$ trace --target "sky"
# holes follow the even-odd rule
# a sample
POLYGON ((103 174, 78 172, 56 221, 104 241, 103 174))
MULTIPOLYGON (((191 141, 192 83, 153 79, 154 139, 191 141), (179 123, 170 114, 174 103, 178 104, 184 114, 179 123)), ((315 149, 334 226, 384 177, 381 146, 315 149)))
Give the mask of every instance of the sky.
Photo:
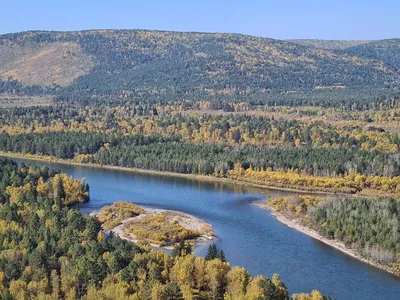
POLYGON ((281 39, 314 39, 367 40, 400 37, 400 1, 396 0, 318 0, 276 0, 272 1, 264 0, 213 0, 166 0, 162 1, 148 0, 30 0, 0 0, 1 17, 0 22, 0 34, 30 30, 75 30, 98 29, 147 29, 181 31, 239 33, 281 39))

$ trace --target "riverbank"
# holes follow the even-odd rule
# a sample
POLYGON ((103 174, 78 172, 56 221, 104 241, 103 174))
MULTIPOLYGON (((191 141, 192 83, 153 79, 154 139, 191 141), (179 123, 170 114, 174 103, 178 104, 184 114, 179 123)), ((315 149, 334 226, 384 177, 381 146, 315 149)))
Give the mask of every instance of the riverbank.
POLYGON ((322 236, 316 231, 300 224, 299 222, 294 219, 289 219, 282 213, 277 212, 272 209, 268 207, 262 202, 259 201, 254 204, 270 212, 278 221, 287 226, 294 229, 315 239, 342 252, 343 253, 370 265, 385 271, 393 275, 400 277, 400 274, 395 272, 395 270, 387 266, 370 260, 362 256, 356 251, 345 246, 345 244, 339 241, 326 238, 322 236))
MULTIPOLYGON (((144 211, 136 216, 124 219, 117 225, 106 231, 111 231, 122 239, 128 240, 136 243, 142 241, 144 241, 128 231, 129 225, 130 224, 149 216, 168 215, 168 222, 176 222, 187 230, 199 233, 199 236, 193 240, 186 240, 196 244, 213 240, 215 239, 215 235, 210 224, 207 223, 200 219, 188 214, 172 210, 148 208, 139 206, 144 211)), ((163 245, 146 241, 151 247, 172 250, 174 247, 175 243, 163 245)), ((98 215, 98 212, 94 211, 90 215, 98 215)))
POLYGON ((154 175, 177 177, 210 182, 219 182, 227 184, 239 185, 241 186, 258 188, 266 190, 273 190, 294 193, 321 195, 349 196, 356 197, 363 197, 367 198, 367 196, 354 194, 341 193, 337 193, 324 191, 306 190, 295 188, 266 185, 244 181, 236 180, 229 178, 223 178, 207 175, 187 174, 164 171, 151 170, 127 167, 94 164, 90 163, 80 163, 70 160, 57 158, 49 156, 42 156, 27 154, 26 155, 18 153, 0 151, 0 156, 4 156, 12 158, 18 158, 30 160, 54 163, 77 166, 83 166, 92 168, 96 168, 130 172, 154 175))

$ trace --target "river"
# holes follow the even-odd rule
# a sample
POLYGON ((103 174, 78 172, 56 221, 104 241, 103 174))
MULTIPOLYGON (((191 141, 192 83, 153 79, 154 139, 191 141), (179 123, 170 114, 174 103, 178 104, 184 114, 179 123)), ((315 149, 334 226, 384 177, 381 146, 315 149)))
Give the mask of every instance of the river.
MULTIPOLYGON (((278 273, 289 288, 290 293, 309 292, 313 289, 319 289, 322 293, 338 299, 400 299, 400 279, 348 256, 279 222, 268 212, 254 205, 253 202, 267 197, 289 194, 286 192, 276 191, 218 182, 202 181, 187 178, 156 175, 52 163, 46 163, 50 168, 58 169, 77 178, 85 178, 90 187, 91 198, 89 202, 79 206, 82 213, 88 213, 119 200, 127 200, 143 206, 176 210, 193 215, 212 225, 218 238, 216 244, 223 249, 229 262, 233 265, 243 266, 253 275, 261 274, 267 276, 278 273)), ((208 245, 201 245, 196 248, 196 255, 204 255, 208 245)), ((19 162, 31 163, 31 161, 18 159, 19 162)), ((43 161, 35 164, 44 165, 43 161)))

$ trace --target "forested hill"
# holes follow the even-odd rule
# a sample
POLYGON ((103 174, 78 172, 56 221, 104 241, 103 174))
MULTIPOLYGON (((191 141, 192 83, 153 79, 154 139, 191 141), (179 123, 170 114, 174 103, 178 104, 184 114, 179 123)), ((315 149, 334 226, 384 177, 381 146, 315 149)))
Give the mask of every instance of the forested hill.
POLYGON ((381 96, 396 94, 400 81, 398 66, 399 40, 382 41, 357 45, 350 48, 329 50, 286 41, 237 34, 191 33, 141 30, 94 30, 75 32, 55 32, 35 31, 0 35, 0 93, 54 95, 58 101, 93 101, 97 99, 123 99, 127 101, 134 98, 151 99, 162 102, 176 100, 241 101, 263 104, 317 104, 325 102, 364 100, 371 101, 381 96))
POLYGON ((384 40, 372 42, 345 49, 347 53, 370 59, 377 59, 385 63, 385 65, 391 68, 398 70, 400 69, 400 39, 387 39, 389 40, 384 40))

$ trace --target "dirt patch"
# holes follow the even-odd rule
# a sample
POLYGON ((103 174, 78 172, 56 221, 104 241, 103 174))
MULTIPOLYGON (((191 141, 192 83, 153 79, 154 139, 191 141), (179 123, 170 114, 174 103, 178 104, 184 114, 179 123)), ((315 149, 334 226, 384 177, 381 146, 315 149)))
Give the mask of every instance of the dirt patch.
POLYGON ((88 73, 94 65, 92 58, 88 55, 84 53, 79 44, 71 42, 57 42, 53 43, 45 43, 41 44, 29 43, 22 46, 10 43, 0 46, 0 76, 4 81, 10 77, 26 85, 34 85, 49 86, 55 84, 62 86, 68 85, 75 79, 88 73))

